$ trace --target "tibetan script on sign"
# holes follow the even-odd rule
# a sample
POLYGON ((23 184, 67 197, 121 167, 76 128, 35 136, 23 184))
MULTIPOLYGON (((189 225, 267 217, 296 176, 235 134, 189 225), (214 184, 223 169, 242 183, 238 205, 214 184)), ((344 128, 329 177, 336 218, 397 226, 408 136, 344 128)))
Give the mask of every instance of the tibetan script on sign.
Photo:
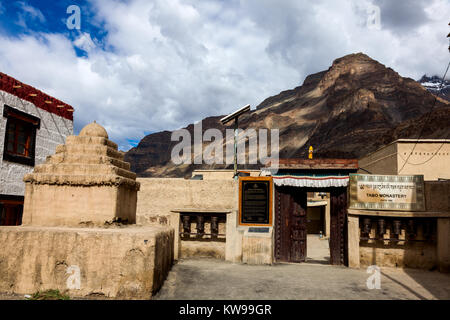
POLYGON ((267 225, 271 224, 271 217, 272 183, 271 178, 241 177, 239 183, 239 208, 240 224, 251 225, 267 225))
POLYGON ((424 184, 422 175, 406 176, 384 175, 372 175, 350 174, 350 204, 349 208, 354 209, 379 210, 412 211, 424 211, 424 184))

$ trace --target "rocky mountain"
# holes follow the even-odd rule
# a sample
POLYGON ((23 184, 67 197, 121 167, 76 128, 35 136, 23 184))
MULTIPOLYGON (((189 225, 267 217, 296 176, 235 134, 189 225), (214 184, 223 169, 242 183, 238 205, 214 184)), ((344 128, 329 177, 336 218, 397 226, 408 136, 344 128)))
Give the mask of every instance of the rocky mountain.
POLYGON ((438 76, 433 76, 429 77, 425 74, 418 82, 422 84, 427 90, 440 97, 448 101, 450 101, 450 81, 446 80, 442 81, 442 80, 443 79, 438 76))
MULTIPOLYGON (((412 79, 402 77, 396 72, 362 53, 348 55, 335 60, 329 69, 306 77, 302 85, 266 99, 252 111, 239 118, 239 127, 243 129, 250 128, 280 129, 280 158, 306 158, 309 145, 314 146, 315 158, 358 158, 378 148, 399 138, 417 138, 422 131, 422 138, 448 138, 450 131, 450 103, 434 95, 418 82, 412 79)), ((224 168, 226 165, 174 165, 170 160, 171 149, 179 142, 170 142, 171 132, 165 131, 145 136, 138 145, 126 153, 126 161, 131 162, 132 168, 139 176, 187 176, 196 168, 224 168)), ((217 128, 223 132, 227 127, 222 126, 219 120, 222 116, 205 118, 202 123, 203 132, 210 128, 217 128)), ((194 126, 190 124, 187 128, 193 137, 194 126)), ((246 165, 239 168, 250 168, 258 166, 246 165)))

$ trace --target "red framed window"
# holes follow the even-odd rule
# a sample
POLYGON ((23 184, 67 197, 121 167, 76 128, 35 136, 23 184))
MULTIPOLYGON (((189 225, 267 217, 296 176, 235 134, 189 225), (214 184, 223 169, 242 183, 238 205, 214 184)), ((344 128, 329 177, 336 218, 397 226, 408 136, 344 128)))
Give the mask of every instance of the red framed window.
POLYGON ((28 157, 30 156, 31 141, 33 137, 33 128, 27 123, 13 118, 8 120, 6 134, 7 134, 6 143, 6 152, 13 155, 28 157))
POLYGON ((1 200, 0 198, 0 226, 14 226, 22 224, 23 206, 23 201, 19 201, 1 200))
POLYGON ((7 118, 4 147, 3 159, 7 161, 20 163, 27 165, 34 166, 35 160, 35 150, 36 132, 40 125, 40 119, 5 105, 4 108, 4 112, 3 116, 7 118))

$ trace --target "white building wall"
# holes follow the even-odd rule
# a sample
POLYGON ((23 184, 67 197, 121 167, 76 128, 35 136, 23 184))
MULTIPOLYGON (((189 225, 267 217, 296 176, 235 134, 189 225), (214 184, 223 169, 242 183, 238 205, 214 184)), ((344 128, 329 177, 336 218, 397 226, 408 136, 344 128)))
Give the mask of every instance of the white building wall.
POLYGON ((5 104, 11 107, 39 118, 40 120, 40 127, 37 131, 36 136, 35 165, 43 163, 47 156, 54 154, 57 145, 64 144, 67 136, 73 134, 73 122, 70 120, 49 112, 37 107, 32 103, 17 97, 7 92, 0 90, 0 194, 9 195, 24 195, 25 184, 22 180, 25 174, 32 172, 33 167, 3 160, 5 134, 7 118, 3 117, 3 109, 5 104))

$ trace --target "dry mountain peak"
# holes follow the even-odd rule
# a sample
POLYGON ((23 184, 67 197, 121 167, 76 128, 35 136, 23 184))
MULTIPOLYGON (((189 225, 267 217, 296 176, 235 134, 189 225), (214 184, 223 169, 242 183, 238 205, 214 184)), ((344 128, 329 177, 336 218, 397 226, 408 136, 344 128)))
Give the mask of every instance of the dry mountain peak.
MULTIPOLYGON (((398 73, 362 53, 355 53, 334 60, 329 69, 307 76, 301 86, 265 99, 255 110, 244 116, 240 122, 240 128, 258 128, 278 129, 280 133, 280 158, 306 157, 309 145, 313 145, 316 151, 316 157, 330 157, 357 158, 381 146, 399 138, 417 138, 421 128, 425 127, 422 138, 449 138, 450 108, 446 101, 439 99, 433 107, 436 97, 413 79, 401 77, 398 73)), ((170 162, 170 151, 175 143, 170 141, 170 131, 147 135, 138 145, 127 153, 126 159, 131 162, 133 170, 141 176, 186 176, 196 168, 210 168, 215 166, 195 166, 191 165, 175 166, 170 162)), ((220 116, 203 119, 203 130, 210 128, 226 129, 219 123, 220 116)), ((187 129, 193 132, 193 125, 189 125, 187 129)))

